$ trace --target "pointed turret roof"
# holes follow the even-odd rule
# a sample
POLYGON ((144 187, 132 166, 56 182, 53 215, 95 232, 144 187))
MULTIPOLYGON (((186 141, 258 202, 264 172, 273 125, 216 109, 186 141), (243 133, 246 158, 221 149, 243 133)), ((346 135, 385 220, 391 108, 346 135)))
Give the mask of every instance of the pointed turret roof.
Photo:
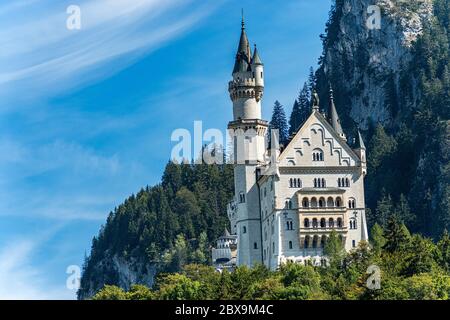
POLYGON ((330 85, 330 99, 328 119, 334 130, 341 136, 343 135, 343 131, 338 114, 335 107, 333 90, 332 89, 330 85))
POLYGON ((251 52, 249 43, 248 38, 245 31, 245 24, 244 19, 242 16, 241 29, 241 34, 238 48, 236 56, 236 59, 233 71, 233 73, 240 72, 248 71, 250 67, 251 52))
POLYGON ((226 227, 223 234, 223 237, 230 237, 230 234, 228 230, 227 229, 226 227))
POLYGON ((366 149, 362 136, 359 130, 358 129, 358 133, 355 145, 355 149, 366 149))
POLYGON ((255 43, 253 56, 252 60, 252 64, 256 65, 258 64, 262 65, 263 64, 260 57, 257 49, 256 45, 255 43))

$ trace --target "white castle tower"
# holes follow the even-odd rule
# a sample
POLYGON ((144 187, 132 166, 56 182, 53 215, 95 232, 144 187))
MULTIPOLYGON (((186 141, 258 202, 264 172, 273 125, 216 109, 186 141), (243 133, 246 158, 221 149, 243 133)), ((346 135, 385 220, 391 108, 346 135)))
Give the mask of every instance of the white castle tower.
POLYGON ((265 138, 268 126, 268 122, 261 120, 261 101, 264 89, 264 68, 256 47, 252 55, 245 29, 244 19, 242 19, 242 26, 240 39, 231 80, 229 84, 230 97, 233 103, 233 120, 229 123, 228 128, 233 138, 234 176, 236 195, 236 201, 232 206, 237 209, 232 228, 242 232, 237 232, 238 238, 238 248, 237 265, 252 265, 262 262, 261 239, 261 221, 259 203, 259 190, 256 182, 257 176, 257 167, 263 163, 266 149, 265 138))

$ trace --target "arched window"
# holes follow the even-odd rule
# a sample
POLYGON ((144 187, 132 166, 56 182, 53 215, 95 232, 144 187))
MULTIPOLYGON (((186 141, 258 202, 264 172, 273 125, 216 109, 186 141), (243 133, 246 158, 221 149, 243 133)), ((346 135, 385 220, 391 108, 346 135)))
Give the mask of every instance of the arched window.
POLYGON ((311 200, 311 207, 316 208, 317 206, 317 200, 314 196, 311 200))
POLYGON ((318 228, 318 220, 315 218, 313 218, 313 220, 312 224, 313 228, 318 228))
POLYGON ((322 218, 320 221, 320 226, 321 228, 325 228, 326 226, 326 222, 325 218, 322 218))
POLYGON ((342 218, 337 218, 337 226, 338 228, 342 228, 343 224, 342 222, 342 218))
POLYGON ((314 149, 316 150, 313 150, 313 160, 314 162, 319 161, 323 161, 324 159, 323 153, 322 150, 318 149, 314 149))
POLYGON ((325 206, 325 199, 324 198, 320 198, 319 201, 319 207, 322 208, 325 206))
POLYGON ((342 203, 342 201, 340 197, 337 197, 336 200, 336 207, 341 207, 342 203))
POLYGON ((324 248, 326 243, 326 236, 325 235, 321 237, 321 248, 324 248))
POLYGON ((351 208, 355 208, 356 206, 355 199, 351 198, 350 198, 348 202, 348 207, 351 208))
POLYGON ((334 207, 334 201, 332 197, 329 197, 327 200, 327 207, 334 207))
POLYGON ((289 249, 292 249, 293 248, 293 244, 292 241, 289 241, 289 249))
POLYGON ((318 246, 318 237, 317 235, 313 237, 313 248, 317 248, 318 246))
POLYGON ((304 240, 304 248, 309 248, 310 246, 310 236, 306 236, 304 240))
POLYGON ((309 228, 310 226, 310 222, 308 218, 305 218, 304 221, 304 226, 305 228, 309 228))
POLYGON ((292 201, 289 199, 288 198, 285 202, 285 207, 288 209, 292 209, 292 201))
POLYGON ((302 202, 302 206, 305 208, 309 207, 309 202, 308 198, 303 198, 302 202))
POLYGON ((333 218, 329 218, 328 224, 329 228, 334 228, 334 219, 333 218))
POLYGON ((297 180, 297 187, 300 188, 302 187, 301 179, 299 177, 297 180))
POLYGON ((293 230, 293 222, 292 220, 288 220, 286 223, 286 230, 293 230))
POLYGON ((290 178, 289 183, 290 188, 293 188, 293 180, 294 179, 290 178))
POLYGON ((293 179, 293 187, 296 188, 297 187, 297 183, 296 179, 293 179))
POLYGON ((255 241, 254 244, 254 249, 258 249, 257 243, 255 241))

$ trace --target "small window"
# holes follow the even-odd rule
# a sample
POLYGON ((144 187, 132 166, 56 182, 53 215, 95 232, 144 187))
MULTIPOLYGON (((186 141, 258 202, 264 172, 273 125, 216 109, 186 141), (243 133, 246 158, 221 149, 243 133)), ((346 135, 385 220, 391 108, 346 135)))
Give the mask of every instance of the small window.
POLYGON ((242 191, 239 195, 239 199, 240 203, 245 203, 245 195, 242 191))
POLYGON ((243 234, 247 233, 247 231, 246 226, 243 226, 243 234))
POLYGON ((356 247, 356 241, 354 240, 352 240, 352 247, 356 247))
POLYGON ((273 241, 272 246, 272 251, 274 254, 275 250, 275 244, 273 241))
POLYGON ((254 249, 258 249, 257 243, 255 241, 254 244, 254 249))
POLYGON ((304 221, 304 226, 305 228, 309 228, 310 227, 310 223, 308 218, 305 218, 304 221))
POLYGON ((292 241, 289 241, 289 249, 292 249, 293 248, 293 244, 292 241))
POLYGON ((261 72, 261 78, 263 78, 263 72, 261 72))

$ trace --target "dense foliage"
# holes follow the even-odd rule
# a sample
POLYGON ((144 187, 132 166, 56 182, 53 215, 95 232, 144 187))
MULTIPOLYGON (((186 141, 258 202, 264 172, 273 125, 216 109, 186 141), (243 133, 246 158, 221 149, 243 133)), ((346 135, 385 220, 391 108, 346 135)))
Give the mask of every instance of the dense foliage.
MULTIPOLYGON (((390 111, 390 119, 383 123, 369 123, 369 128, 363 132, 368 150, 368 175, 366 179, 366 203, 370 211, 368 215, 370 225, 377 223, 384 225, 387 221, 384 212, 386 207, 395 206, 407 226, 413 231, 437 239, 444 229, 450 229, 450 125, 450 33, 449 24, 450 2, 446 0, 434 0, 434 18, 426 23, 422 34, 412 46, 410 62, 389 76, 386 98, 386 104, 390 111)), ((317 88, 322 99, 327 97, 330 82, 335 90, 335 98, 343 126, 351 141, 354 137, 359 124, 351 119, 349 97, 358 92, 358 87, 349 92, 344 88, 342 79, 348 79, 353 75, 347 74, 356 64, 360 73, 370 73, 369 56, 362 54, 357 57, 363 62, 354 61, 348 65, 345 56, 340 60, 341 66, 334 66, 332 74, 325 72, 324 57, 332 48, 341 35, 339 24, 345 11, 344 0, 336 0, 331 11, 326 33, 323 37, 324 47, 324 56, 318 61, 322 64, 317 72, 317 88)), ((405 3, 411 10, 418 2, 414 0, 405 3)))
POLYGON ((250 269, 246 267, 239 267, 233 272, 216 272, 212 267, 201 265, 185 265, 180 273, 160 274, 153 288, 134 285, 128 293, 115 286, 106 286, 92 298, 97 300, 110 299, 134 300, 139 299, 168 299, 172 300, 191 299, 238 299, 374 299, 386 300, 393 299, 450 299, 450 238, 446 232, 436 245, 430 240, 418 235, 411 236, 405 226, 392 217, 385 229, 376 224, 372 230, 372 250, 364 243, 350 253, 344 253, 336 235, 332 236, 325 249, 329 257, 328 267, 318 267, 290 263, 281 266, 279 270, 272 272, 261 266, 250 269), (381 269, 379 290, 370 285, 374 274, 366 272, 371 265, 376 265, 381 269))
POLYGON ((182 265, 189 263, 208 263, 210 259, 209 247, 229 224, 226 215, 226 205, 231 200, 233 192, 233 173, 231 165, 199 165, 177 164, 169 162, 166 167, 161 184, 153 187, 147 187, 129 198, 109 215, 106 223, 101 229, 98 236, 94 237, 90 256, 86 258, 79 296, 85 296, 83 290, 93 289, 91 283, 96 287, 101 287, 105 284, 118 284, 118 273, 107 265, 99 272, 98 267, 100 262, 113 256, 122 257, 128 261, 135 259, 145 264, 155 264, 160 271, 179 271, 182 265))

